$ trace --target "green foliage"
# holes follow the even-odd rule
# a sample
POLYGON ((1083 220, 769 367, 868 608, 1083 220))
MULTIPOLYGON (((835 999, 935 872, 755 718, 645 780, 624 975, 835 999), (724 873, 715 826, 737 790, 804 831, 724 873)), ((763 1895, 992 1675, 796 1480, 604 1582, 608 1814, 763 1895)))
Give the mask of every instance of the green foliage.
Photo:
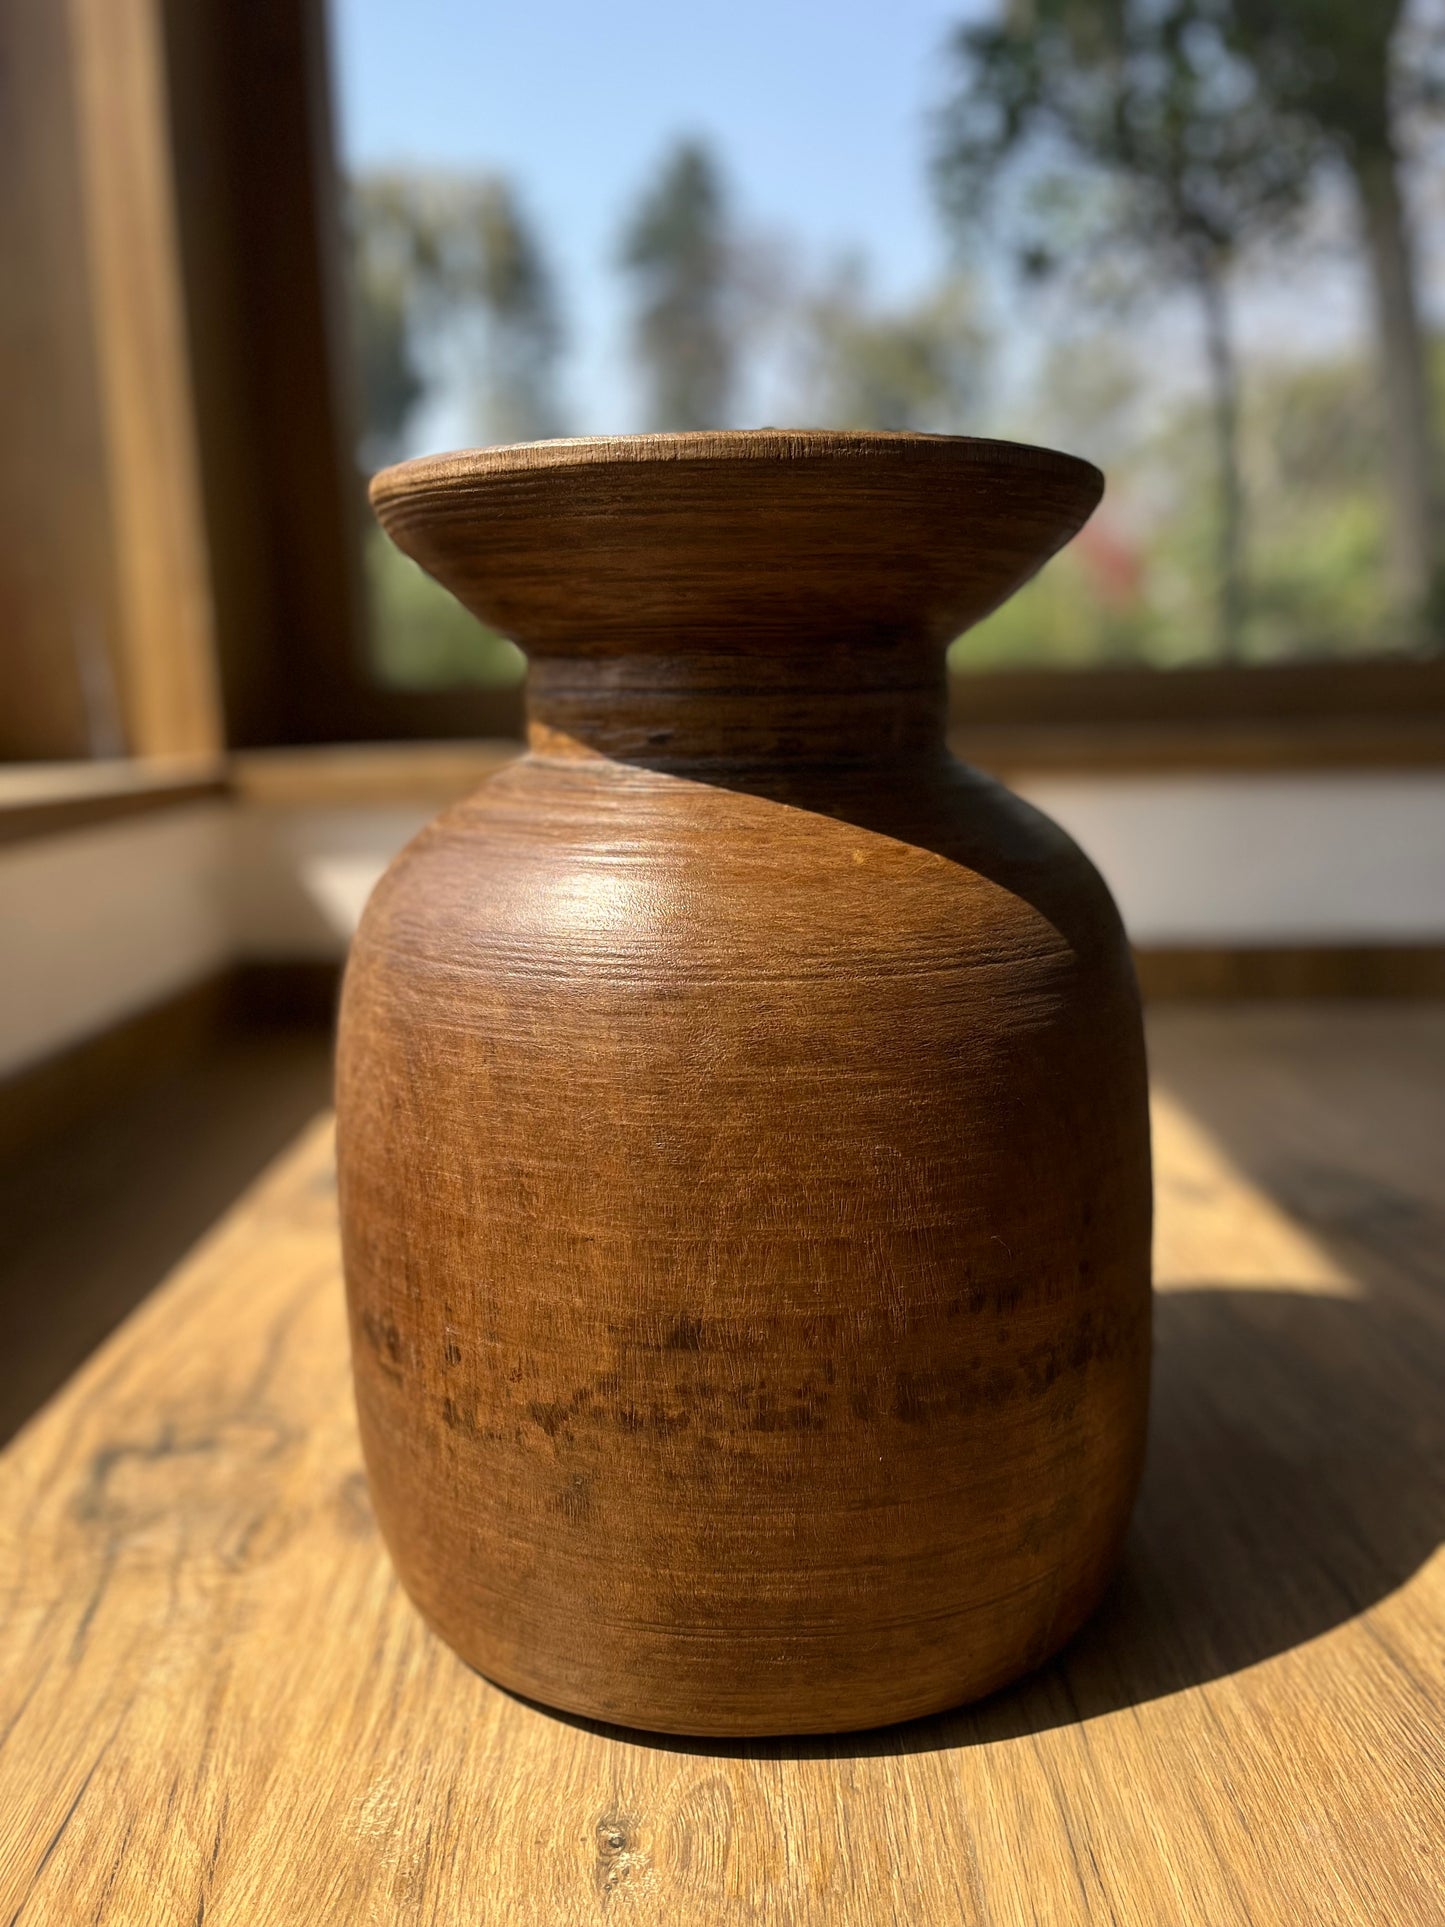
POLYGON ((1226 280, 1243 246, 1293 220, 1313 184, 1322 151, 1313 126, 1281 108, 1237 50, 1232 0, 1026 0, 995 20, 962 28, 954 41, 961 83, 945 118, 936 171, 943 205, 964 233, 1015 184, 1010 211, 1018 264, 1033 276, 1067 267, 1081 296, 1121 288, 1117 266, 1145 268, 1155 286, 1172 280, 1190 288, 1200 302, 1212 389, 1216 477, 1214 602, 1220 654, 1241 655, 1246 607, 1245 514, 1239 445, 1238 375, 1226 299, 1226 280))
POLYGON ((552 280, 513 191, 504 181, 493 179, 481 183, 474 205, 475 243, 465 260, 484 313, 487 339, 486 412, 489 429, 499 442, 542 438, 559 432, 559 412, 555 391, 555 369, 562 338, 552 280))
MULTIPOLYGON (((523 441, 558 431, 554 372, 562 340, 552 282, 511 186, 496 177, 455 177, 392 171, 367 175, 354 183, 351 199, 352 287, 363 413, 362 465, 369 470, 399 455, 413 410, 430 391, 447 383, 468 390, 483 438, 523 441)), ((370 658, 378 681, 396 687, 508 686, 521 680, 525 662, 514 645, 484 628, 372 526, 366 536, 370 658)))
POLYGON ((1388 448, 1383 468, 1390 496, 1389 570, 1396 620, 1419 639, 1445 629, 1445 554, 1440 535, 1441 454, 1428 397, 1427 349, 1413 267, 1413 241, 1402 184, 1397 116, 1408 107, 1418 135, 1427 114, 1437 116, 1445 93, 1445 17, 1436 6, 1412 6, 1397 0, 1233 0, 1237 42, 1278 115, 1305 127, 1343 163, 1355 187, 1364 257, 1373 281, 1377 363, 1389 421, 1388 448))
MULTIPOLYGON (((1253 507, 1254 580, 1240 654, 1249 663, 1399 654, 1412 646, 1389 599, 1385 562, 1387 505, 1378 481, 1383 435, 1370 370, 1357 360, 1301 368, 1284 365, 1260 371, 1248 385, 1242 451, 1253 507)), ((1109 493, 1094 525, 1009 604, 953 646, 956 670, 1128 663, 1167 667, 1218 660, 1210 603, 1214 499, 1208 411, 1197 402, 1178 405, 1151 432, 1129 439, 1122 371, 1106 360, 1098 371, 1104 434, 1113 436, 1109 493), (1120 554, 1134 564, 1121 585, 1120 554)), ((1070 361, 1080 421, 1089 409, 1092 356, 1076 352, 1070 361)), ((1435 365, 1445 389, 1445 344, 1440 344, 1435 365)), ((1051 405, 1058 411, 1065 397, 1056 387, 1051 405)))
POLYGON ((371 470, 393 459, 401 444, 412 412, 426 392, 426 381, 416 363, 407 317, 407 290, 402 280, 373 261, 352 278, 353 331, 364 416, 360 452, 364 465, 371 470))
POLYGON ((1191 281, 1222 273, 1244 241, 1294 215, 1311 183, 1319 151, 1308 125, 1278 112, 1232 44, 1230 0, 1035 0, 1009 9, 1003 19, 963 27, 953 43, 961 83, 944 116, 936 169, 942 203, 958 229, 967 232, 996 204, 1012 169, 1022 194, 1008 205, 1014 250, 1026 271, 1045 272, 1107 247, 1144 255, 1153 269, 1191 281))
MULTIPOLYGON (((1393 146, 1392 108, 1393 50, 1406 13, 1405 0, 1232 0, 1233 40, 1276 108, 1309 127, 1351 159, 1362 154, 1388 152, 1393 146)), ((1439 64, 1444 36, 1439 19, 1421 23, 1411 50, 1410 73, 1400 76, 1417 101, 1429 85, 1439 86, 1439 64)))
POLYGON ((1163 636, 1151 610, 1142 610, 1125 617, 1112 612, 1099 601, 1088 573, 1074 553, 1068 550, 1031 583, 982 624, 954 642, 949 653, 949 666, 956 674, 978 670, 1028 668, 1081 668, 1122 663, 1159 662, 1163 636))
POLYGON ((427 392, 446 383, 469 391, 481 438, 506 441, 558 433, 556 366, 562 339, 554 288, 540 248, 509 182, 494 176, 453 176, 393 170, 363 175, 353 185, 351 201, 352 283, 362 381, 363 459, 368 467, 395 456, 414 408, 427 392))
POLYGON ((977 319, 970 288, 958 281, 947 282, 933 294, 901 311, 880 311, 868 302, 861 266, 850 264, 804 308, 805 368, 803 380, 810 399, 806 417, 832 427, 961 433, 977 413, 988 341, 977 319))
MULTIPOLYGON (((954 649, 960 666, 1324 659, 1420 648, 1428 631, 1399 597, 1398 556, 1411 421, 1428 441, 1434 415, 1385 379, 1417 332, 1395 121, 1403 102, 1418 113, 1445 100, 1445 13, 1383 0, 997 0, 998 13, 955 34, 955 92, 940 121, 935 173, 941 201, 962 244, 997 219, 1022 277, 1054 276, 1070 299, 1068 322, 1034 389, 1031 420, 1015 409, 998 430, 1088 452, 1109 472, 1109 497, 1095 524, 1031 586, 954 649), (1236 365, 1226 297, 1242 254, 1264 237, 1286 241, 1328 167, 1360 187, 1362 260, 1376 274, 1393 249, 1395 322, 1380 330, 1379 366, 1236 365), (1198 297, 1209 355, 1207 398, 1160 406, 1161 383, 1120 323, 1133 302, 1174 287, 1198 297)), ((852 427, 967 432, 986 414, 989 347, 968 280, 958 273, 910 304, 878 303, 857 265, 820 280, 738 230, 715 158, 697 141, 672 149, 626 226, 618 261, 634 292, 635 347, 658 429, 721 427, 735 411, 743 350, 793 353, 794 390, 780 417, 852 427)), ((522 439, 558 432, 557 373, 562 341, 553 279, 513 190, 501 179, 391 172, 363 177, 352 198, 358 350, 365 388, 367 465, 397 454, 418 404, 441 389, 466 392, 487 438, 522 439)), ((378 674, 410 688, 516 682, 522 660, 374 533, 367 548, 378 674)), ((1427 502, 1429 462, 1415 461, 1416 505, 1427 502)))
POLYGON ((637 288, 636 346, 649 383, 651 422, 656 429, 680 431, 722 427, 726 421, 735 372, 734 310, 736 289, 735 265, 721 175, 705 146, 685 140, 674 150, 625 231, 620 260, 637 288))
POLYGON ((470 685, 498 688, 516 686, 525 676, 525 658, 513 643, 480 625, 453 597, 391 543, 378 527, 368 533, 365 554, 374 670, 380 683, 398 688, 433 689, 470 685))

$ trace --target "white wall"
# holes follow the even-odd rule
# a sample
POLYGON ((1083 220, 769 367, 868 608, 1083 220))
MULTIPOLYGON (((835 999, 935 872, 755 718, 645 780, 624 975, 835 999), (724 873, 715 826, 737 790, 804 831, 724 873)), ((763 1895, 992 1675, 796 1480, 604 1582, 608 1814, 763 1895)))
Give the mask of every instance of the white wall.
MULTIPOLYGON (((1057 820, 1091 855, 1113 890, 1133 940, 1140 945, 1189 946, 1445 941, 1445 772, 1406 772, 1019 777, 1013 786, 1057 820)), ((247 863, 242 943, 248 955, 336 955, 384 865, 431 813, 420 805, 414 810, 253 810, 246 832, 247 863)))
MULTIPOLYGON (((432 803, 396 801, 382 808, 199 804, 0 848, 0 1073, 20 1067, 154 1003, 236 958, 339 957, 371 885, 392 856, 435 810, 432 803)), ((1247 946, 1445 941, 1445 772, 1020 777, 1014 786, 1055 817, 1092 855, 1116 894, 1131 935, 1141 946, 1247 946)))
POLYGON ((371 890, 393 855, 437 812, 435 802, 410 805, 311 808, 255 806, 237 812, 233 845, 233 901, 238 955, 254 959, 338 957, 342 954, 371 890))
POLYGON ((1132 939, 1141 946, 1225 946, 1384 943, 1445 940, 1445 771, 1315 773, 1037 777, 1014 786, 1059 822, 1094 857, 1115 895, 1132 939))
POLYGON ((0 1073, 15 1069, 154 1004, 219 969, 233 954, 235 938, 230 888, 231 813, 225 805, 208 801, 0 847, 0 1073))

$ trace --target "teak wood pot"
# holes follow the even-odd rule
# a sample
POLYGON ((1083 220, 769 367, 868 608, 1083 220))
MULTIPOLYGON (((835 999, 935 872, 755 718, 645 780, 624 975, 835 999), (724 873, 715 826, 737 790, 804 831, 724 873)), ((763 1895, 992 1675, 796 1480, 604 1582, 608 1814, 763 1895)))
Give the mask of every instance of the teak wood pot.
POLYGON ((1083 524, 1102 488, 1089 464, 1042 450, 964 438, 765 432, 543 443, 409 462, 375 479, 374 505, 398 545, 530 655, 530 752, 431 824, 396 860, 370 900, 346 970, 339 1045, 337 1142, 360 1427, 376 1512, 403 1582, 426 1618, 469 1662, 510 1689, 586 1716, 655 1730, 724 1735, 844 1730, 920 1715, 990 1692, 1056 1650, 1091 1611, 1115 1562, 1140 1472, 1148 1387, 1150 1183, 1141 1020, 1127 944, 1101 879, 1056 826, 945 751, 945 643, 1011 593, 1083 524))

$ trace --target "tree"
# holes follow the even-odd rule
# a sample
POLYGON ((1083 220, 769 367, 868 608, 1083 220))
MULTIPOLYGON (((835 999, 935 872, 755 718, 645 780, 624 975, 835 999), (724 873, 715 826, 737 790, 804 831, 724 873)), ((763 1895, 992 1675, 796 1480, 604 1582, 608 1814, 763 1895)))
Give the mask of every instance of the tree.
POLYGON ((362 420, 360 458, 365 469, 371 470, 397 458, 403 445, 407 423, 426 390, 427 380, 417 362, 412 320, 414 232, 391 176, 361 180, 353 186, 350 209, 352 270, 350 281, 362 420))
POLYGON ((1388 435, 1386 473, 1390 507, 1389 582, 1403 625, 1418 632, 1433 616, 1436 629, 1445 615, 1440 533, 1440 467, 1424 336, 1415 281, 1412 241, 1402 183, 1398 121, 1403 110, 1435 105, 1440 96, 1445 22, 1410 16, 1404 0, 1235 0, 1237 47, 1250 61, 1279 116, 1308 124, 1344 165, 1354 185, 1374 297, 1377 348, 1388 435))
POLYGON ((510 184, 497 177, 450 176, 392 171, 363 176, 353 187, 353 256, 365 422, 364 455, 384 459, 396 451, 414 407, 427 392, 452 380, 470 390, 483 437, 502 441, 531 439, 559 432, 554 378, 562 340, 553 283, 538 243, 510 184))
POLYGON ((810 397, 810 416, 828 424, 848 428, 956 432, 964 428, 977 403, 986 341, 975 317, 970 291, 960 282, 951 282, 911 307, 882 311, 869 302, 862 265, 845 262, 822 292, 804 305, 804 386, 810 397))
POLYGON ((475 239, 474 274, 487 324, 487 383, 489 418, 495 438, 504 441, 529 440, 556 434, 560 423, 555 394, 555 367, 561 344, 561 332, 551 279, 537 242, 508 183, 494 178, 480 184, 474 204, 475 239))
POLYGON ((1230 45, 1230 0, 1012 0, 1002 20, 960 28, 952 44, 962 81, 944 116, 936 173, 945 210, 961 232, 973 226, 1012 184, 1022 192, 1013 209, 1018 263, 1035 277, 1069 267, 1082 288, 1103 254, 1130 259, 1190 289, 1199 302, 1210 382, 1217 469, 1217 627, 1221 655, 1239 656, 1245 610, 1245 507, 1239 455, 1239 379, 1228 304, 1229 275, 1244 245, 1290 220, 1306 196, 1318 155, 1308 128, 1276 114, 1251 70, 1230 45))
POLYGON ((651 386, 650 419, 655 428, 673 430, 711 429, 725 424, 735 376, 735 261, 721 176, 709 152, 697 141, 683 141, 667 159, 655 184, 646 194, 624 234, 620 261, 637 286, 636 350, 651 386))

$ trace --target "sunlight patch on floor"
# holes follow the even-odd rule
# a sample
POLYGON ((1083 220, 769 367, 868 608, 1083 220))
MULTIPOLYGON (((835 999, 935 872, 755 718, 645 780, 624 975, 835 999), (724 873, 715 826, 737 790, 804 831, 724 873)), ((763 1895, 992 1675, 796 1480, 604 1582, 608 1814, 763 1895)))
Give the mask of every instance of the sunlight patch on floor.
POLYGON ((1210 1287, 1288 1291, 1352 1298, 1363 1296, 1359 1285, 1318 1239, 1307 1232, 1234 1161, 1217 1138, 1157 1079, 1151 1094, 1156 1190, 1155 1283, 1158 1290, 1210 1287), (1202 1273, 1201 1253, 1208 1259, 1202 1273))

